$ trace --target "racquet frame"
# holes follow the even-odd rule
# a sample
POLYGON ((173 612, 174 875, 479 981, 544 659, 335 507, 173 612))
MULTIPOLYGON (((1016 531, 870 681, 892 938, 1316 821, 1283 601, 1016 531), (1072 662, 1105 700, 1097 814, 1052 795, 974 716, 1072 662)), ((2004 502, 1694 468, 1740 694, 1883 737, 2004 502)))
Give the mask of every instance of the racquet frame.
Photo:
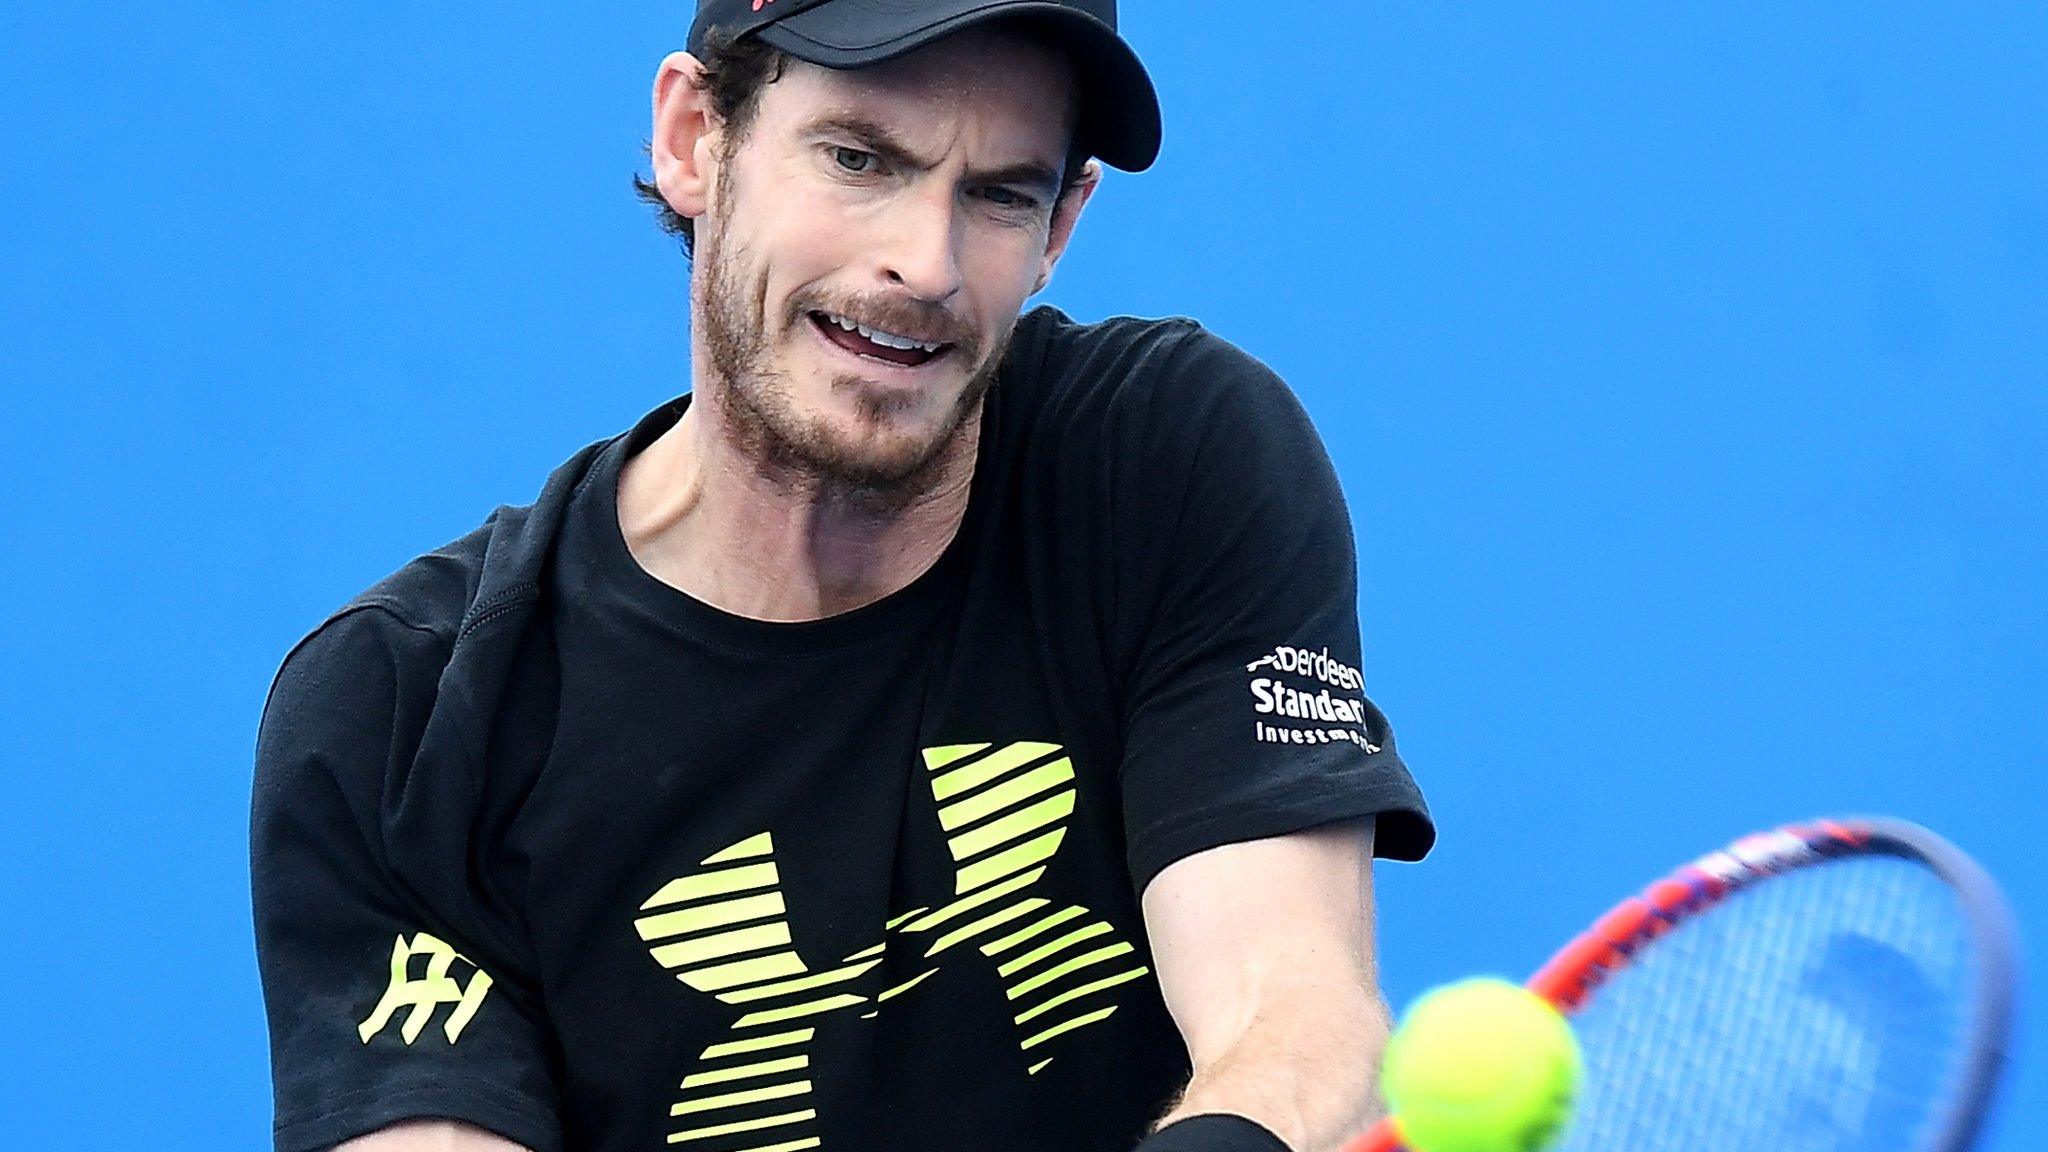
MULTIPOLYGON (((1970 924, 1979 980, 1964 1065, 1934 1143, 1926 1152, 1963 1152, 1973 1144, 1994 1091, 2010 1037, 2017 963, 2010 915, 1994 883, 1972 859, 1925 828, 1892 818, 1819 819, 1746 836, 1679 868, 1613 907, 1554 955, 1525 984, 1568 1017, 1587 1001, 1609 975, 1625 967, 1640 948, 1735 894, 1771 877, 1852 855, 1889 855, 1922 863, 1955 889, 1970 924)), ((1394 1118, 1386 1118, 1345 1146, 1344 1152, 1405 1152, 1394 1118)))

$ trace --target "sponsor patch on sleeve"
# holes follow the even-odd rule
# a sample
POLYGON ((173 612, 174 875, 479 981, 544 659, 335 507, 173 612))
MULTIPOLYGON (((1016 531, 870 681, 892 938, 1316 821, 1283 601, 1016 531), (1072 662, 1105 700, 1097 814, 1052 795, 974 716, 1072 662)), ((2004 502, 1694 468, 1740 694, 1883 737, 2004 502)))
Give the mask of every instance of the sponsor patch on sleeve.
POLYGON ((364 1045, 389 1026, 400 1009, 406 1012, 399 1032, 407 1046, 417 1041, 438 1009, 450 1006, 442 1030, 448 1044, 455 1044, 484 1001, 492 985, 492 978, 445 942, 425 932, 418 932, 409 940, 401 933, 395 940, 389 962, 389 983, 371 1015, 360 1023, 357 1033, 364 1045), (468 971, 467 983, 458 982, 455 975, 458 963, 468 971))
POLYGON ((1367 736, 1362 673, 1330 655, 1328 648, 1312 649, 1282 645, 1246 665, 1255 724, 1255 738, 1261 742, 1303 745, 1348 741, 1373 754, 1381 750, 1367 736))

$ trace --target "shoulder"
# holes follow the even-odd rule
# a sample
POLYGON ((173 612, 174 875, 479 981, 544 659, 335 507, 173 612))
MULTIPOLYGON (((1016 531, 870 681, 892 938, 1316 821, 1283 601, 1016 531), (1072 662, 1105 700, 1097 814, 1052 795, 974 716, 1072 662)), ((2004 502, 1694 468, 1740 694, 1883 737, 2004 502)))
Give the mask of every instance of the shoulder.
POLYGON ((1184 450, 1188 437, 1206 438, 1241 422, 1305 427, 1307 417, 1294 393, 1276 372, 1252 354, 1189 317, 1115 317, 1092 323, 1077 322, 1054 307, 1039 307, 1020 319, 1005 387, 1010 387, 1009 404, 1027 424, 1083 419, 1094 430, 1127 428, 1149 440, 1163 436, 1184 450))
POLYGON ((1186 343, 1211 337, 1198 321, 1185 317, 1149 318, 1118 316, 1094 322, 1078 322, 1054 306, 1039 306, 1019 317, 1013 347, 1013 362, 1019 374, 1050 382, 1070 376, 1146 376, 1167 370, 1175 353, 1186 343))
POLYGON ((354 604, 329 617, 292 648, 277 671, 267 695, 258 732, 256 758, 258 792, 304 774, 382 777, 412 735, 425 726, 451 646, 440 634, 410 624, 379 604, 354 604))
POLYGON ((1003 424, 1039 452, 1099 462, 1106 452, 1124 463, 1130 478, 1164 496, 1200 471, 1224 484, 1252 468, 1284 475, 1299 465, 1327 469, 1322 442, 1294 390, 1265 362, 1191 318, 1117 318, 1082 324, 1051 307, 1040 307, 1020 320, 1001 400, 1003 424))
POLYGON ((306 640, 345 617, 360 616, 365 620, 385 619, 391 626, 432 636, 448 649, 508 608, 536 599, 562 523, 573 503, 599 474, 599 455, 623 441, 648 439, 679 417, 682 403, 673 400, 652 411, 631 431, 586 445, 551 472, 537 498, 532 503, 499 505, 475 530, 415 558, 355 596, 306 640))
POLYGON ((483 556, 490 529, 489 522, 462 537, 417 557, 363 591, 321 622, 288 653, 283 668, 322 663, 360 661, 377 649, 451 649, 480 582, 483 556))
POLYGON ((488 525, 416 558, 362 592, 320 622, 287 652, 268 691, 259 738, 259 762, 273 759, 263 753, 330 743, 354 732, 363 740, 388 738, 392 724, 431 705, 433 691, 453 649, 478 584, 488 525))
POLYGON ((393 622, 413 630, 430 633, 452 645, 481 583, 484 557, 494 519, 506 511, 502 509, 481 526, 463 536, 414 559, 351 599, 330 621, 343 616, 368 611, 388 616, 393 622))
POLYGON ((1260 360, 1189 316, 1151 318, 1119 316, 1093 322, 1076 321, 1057 308, 1042 305, 1020 317, 1013 346, 1013 373, 1049 388, 1104 388, 1115 391, 1145 390, 1176 385, 1224 387, 1278 383, 1279 378, 1260 360))
MULTIPOLYGON (((599 454, 624 436, 588 444, 552 472, 532 504, 499 506, 477 529, 414 559, 354 597, 288 651, 266 700, 259 754, 271 744, 273 731, 292 739, 300 727, 289 722, 295 713, 336 718, 336 700, 346 701, 353 714, 337 718, 356 722, 369 740, 379 719, 402 726, 430 712, 444 671, 470 651, 472 668, 508 658, 503 637, 513 636, 538 597, 560 524, 578 493, 585 490, 599 454)), ((642 420, 643 426, 674 418, 679 409, 673 401, 642 420)))

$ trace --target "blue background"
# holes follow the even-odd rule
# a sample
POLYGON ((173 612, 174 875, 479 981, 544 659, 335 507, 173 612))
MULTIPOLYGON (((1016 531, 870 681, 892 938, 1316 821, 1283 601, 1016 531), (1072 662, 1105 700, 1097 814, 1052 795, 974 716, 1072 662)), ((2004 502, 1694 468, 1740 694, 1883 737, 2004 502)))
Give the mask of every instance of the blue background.
MULTIPOLYGON (((1328 438, 1359 527, 1369 683, 1430 794, 1444 837, 1428 864, 1381 869, 1385 980, 1395 1002, 1472 971, 1522 973, 1621 893, 1741 831, 1819 812, 1886 810, 1939 828, 2001 875, 2040 951, 2043 691, 2048 689, 2048 10, 2037 4, 1711 5, 1706 13, 1588 3, 1276 5, 1131 3, 1125 27, 1152 65, 1168 111, 1168 146, 1155 172, 1110 178, 1048 298, 1081 315, 1191 313, 1268 360, 1293 381, 1328 438)), ((0 764, 5 770, 0 1130, 18 1148, 259 1148, 268 1136, 266 1053, 246 905, 245 816, 253 732, 269 677, 292 641, 364 584, 535 490, 553 464, 685 387, 684 263, 630 195, 656 62, 683 39, 680 5, 607 6, 601 21, 548 5, 69 5, 0 5, 0 475, 7 501, 0 583, 0 764)), ((2024 1031, 1994 1148, 2048 1147, 2043 1044, 2024 1031)))

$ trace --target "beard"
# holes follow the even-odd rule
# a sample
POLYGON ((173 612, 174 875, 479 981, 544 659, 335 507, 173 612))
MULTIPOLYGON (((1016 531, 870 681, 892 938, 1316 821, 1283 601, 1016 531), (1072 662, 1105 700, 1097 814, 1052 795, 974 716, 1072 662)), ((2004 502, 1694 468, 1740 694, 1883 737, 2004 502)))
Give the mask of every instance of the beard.
POLYGON ((812 310, 851 315, 888 330, 929 333, 954 346, 945 352, 975 365, 959 395, 938 419, 918 418, 921 397, 884 394, 856 374, 839 374, 830 381, 830 394, 852 397, 855 417, 849 426, 798 411, 788 372, 776 365, 766 320, 765 275, 749 269, 745 247, 708 235, 698 254, 704 273, 697 325, 718 384, 717 392, 729 431, 743 452, 797 484, 833 491, 868 503, 895 506, 915 501, 944 481, 944 470, 998 375, 1015 324, 1009 326, 992 342, 941 306, 914 299, 868 295, 830 299, 802 292, 790 300, 782 331, 809 324, 812 310))

